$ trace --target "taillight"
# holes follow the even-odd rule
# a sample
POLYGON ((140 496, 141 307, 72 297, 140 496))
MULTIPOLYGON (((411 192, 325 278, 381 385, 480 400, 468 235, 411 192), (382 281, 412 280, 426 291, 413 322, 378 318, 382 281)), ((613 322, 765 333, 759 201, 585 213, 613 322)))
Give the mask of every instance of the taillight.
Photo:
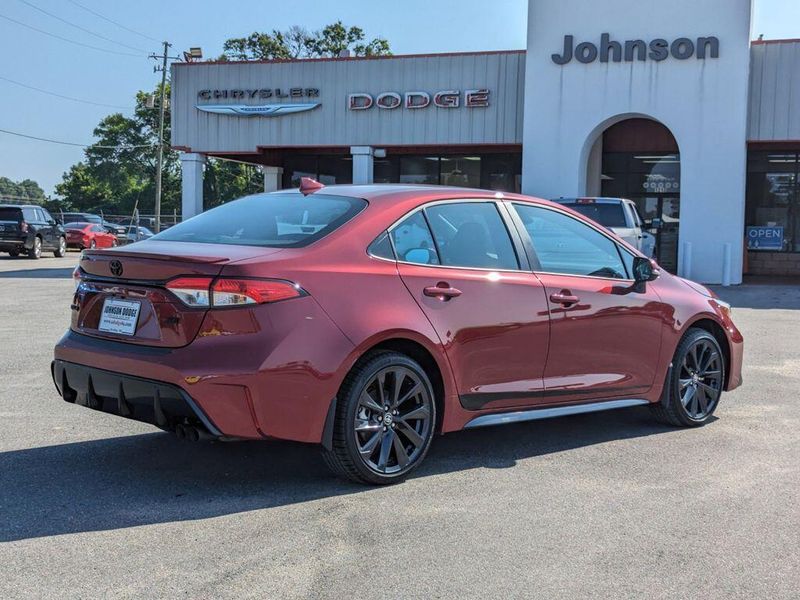
POLYGON ((185 304, 189 306, 210 306, 210 294, 209 289, 211 282, 211 278, 197 277, 183 277, 172 280, 165 286, 185 304))
POLYGON ((248 279, 233 279, 223 278, 215 281, 212 288, 212 302, 214 306, 226 306, 250 304, 260 304, 280 301, 301 296, 302 292, 299 286, 285 281, 248 279))
POLYGON ((79 287, 82 278, 80 266, 76 266, 72 274, 73 281, 76 289, 79 287))
POLYGON ((23 233, 27 233, 28 231, 28 226, 27 222, 23 221, 21 222, 20 223, 20 231, 23 233))
POLYGON ((194 307, 224 307, 263 304, 299 297, 305 294, 300 287, 290 282, 277 280, 220 278, 212 282, 211 278, 201 277, 180 277, 167 283, 166 287, 186 305, 194 307))

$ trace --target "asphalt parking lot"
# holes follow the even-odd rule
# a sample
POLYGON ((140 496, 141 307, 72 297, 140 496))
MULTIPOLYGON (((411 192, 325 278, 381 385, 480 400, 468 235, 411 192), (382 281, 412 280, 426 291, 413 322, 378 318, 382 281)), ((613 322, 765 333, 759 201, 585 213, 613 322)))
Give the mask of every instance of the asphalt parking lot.
POLYGON ((92 597, 429 598, 497 597, 798 598, 800 577, 800 286, 754 285, 720 291, 735 306, 734 317, 746 337, 745 386, 725 396, 714 421, 700 430, 675 430, 657 424, 640 408, 452 434, 436 439, 430 455, 415 476, 400 486, 376 489, 345 483, 328 474, 314 447, 285 443, 191 444, 146 426, 62 402, 48 375, 53 346, 67 326, 76 252, 63 259, 0 259, 0 597, 88 598, 92 597))

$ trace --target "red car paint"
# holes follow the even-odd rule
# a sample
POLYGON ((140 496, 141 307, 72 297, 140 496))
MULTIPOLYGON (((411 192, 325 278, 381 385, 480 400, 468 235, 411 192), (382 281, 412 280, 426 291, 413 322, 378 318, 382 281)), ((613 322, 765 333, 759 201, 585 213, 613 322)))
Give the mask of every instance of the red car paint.
MULTIPOLYGON (((430 355, 441 382, 440 432, 459 430, 479 415, 529 408, 628 398, 658 402, 673 353, 684 331, 698 323, 724 331, 728 391, 741 384, 742 338, 725 307, 708 290, 662 271, 656 280, 635 288, 630 280, 537 273, 531 270, 501 271, 408 264, 370 256, 366 249, 380 234, 411 211, 430 202, 479 198, 505 206, 512 201, 550 207, 590 224, 583 216, 549 202, 519 195, 439 187, 391 186, 326 186, 324 194, 366 199, 368 206, 339 229, 304 248, 268 248, 149 240, 109 251, 86 251, 80 263, 84 281, 74 300, 71 328, 55 348, 55 360, 174 385, 191 397, 223 437, 274 438, 321 443, 331 404, 353 364, 373 347, 389 342, 414 345, 430 355), (293 282, 305 293, 281 302, 232 308, 187 309, 165 287, 165 281, 179 277, 267 278, 293 282), (97 328, 99 308, 107 296, 142 300, 142 311, 135 337, 101 333, 97 328), (436 286, 458 289, 462 294, 449 300, 426 294, 425 289, 436 286), (124 266, 124 277, 112 276, 113 260, 124 266), (577 296, 573 304, 557 300, 560 296, 577 296)), ((639 254, 616 237, 616 242, 639 254)))
POLYGON ((69 223, 65 228, 66 234, 67 246, 82 249, 92 247, 92 241, 96 248, 110 248, 116 245, 117 241, 116 236, 103 229, 102 226, 91 223, 69 223))

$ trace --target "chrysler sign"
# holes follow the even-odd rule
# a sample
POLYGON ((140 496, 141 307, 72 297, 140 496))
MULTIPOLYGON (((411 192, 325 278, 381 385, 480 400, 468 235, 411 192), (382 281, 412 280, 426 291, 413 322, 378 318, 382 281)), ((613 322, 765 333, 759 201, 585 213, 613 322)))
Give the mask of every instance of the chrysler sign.
MULTIPOLYGON (((201 111, 216 114, 251 117, 274 117, 313 110, 322 104, 318 102, 275 102, 264 104, 197 104, 196 108, 201 111)), ((317 98, 319 94, 319 88, 290 87, 286 88, 225 89, 208 89, 200 90, 197 95, 199 101, 214 100, 290 99, 295 100, 307 98, 317 98)))
POLYGON ((409 110, 424 109, 430 106, 446 109, 459 108, 463 100, 463 105, 468 108, 488 107, 490 91, 486 89, 473 89, 462 92, 458 90, 450 90, 440 91, 433 94, 422 91, 412 91, 402 94, 395 92, 385 92, 374 95, 367 93, 353 93, 348 96, 348 108, 353 111, 366 110, 376 107, 380 109, 391 110, 402 107, 409 110))

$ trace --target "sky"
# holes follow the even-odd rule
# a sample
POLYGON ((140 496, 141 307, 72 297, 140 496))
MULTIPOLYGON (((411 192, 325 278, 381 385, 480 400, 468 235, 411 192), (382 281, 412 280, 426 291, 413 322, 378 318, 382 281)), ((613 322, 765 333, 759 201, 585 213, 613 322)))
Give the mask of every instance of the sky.
MULTIPOLYGON (((131 105, 138 89, 153 89, 159 78, 147 54, 159 51, 159 42, 167 38, 178 52, 193 46, 202 46, 206 57, 219 55, 226 38, 243 36, 257 30, 285 29, 297 23, 313 30, 337 20, 362 27, 369 37, 387 37, 395 54, 512 49, 525 48, 527 0, 437 0, 405 0, 401 2, 376 2, 372 0, 254 0, 243 5, 212 0, 136 0, 0 0, 0 121, 0 129, 81 144, 92 143, 92 130, 105 115, 118 111, 129 114, 131 105), (115 106, 101 106, 59 98, 23 87, 19 83, 81 100, 115 106), (115 54, 71 43, 34 31, 31 27, 83 44, 135 56, 115 54)), ((81 147, 52 144, 0 133, 0 174, 13 180, 34 179, 50 194, 70 166, 83 158, 81 147)), ((754 35, 763 34, 768 39, 800 37, 800 0, 755 0, 754 35)))

